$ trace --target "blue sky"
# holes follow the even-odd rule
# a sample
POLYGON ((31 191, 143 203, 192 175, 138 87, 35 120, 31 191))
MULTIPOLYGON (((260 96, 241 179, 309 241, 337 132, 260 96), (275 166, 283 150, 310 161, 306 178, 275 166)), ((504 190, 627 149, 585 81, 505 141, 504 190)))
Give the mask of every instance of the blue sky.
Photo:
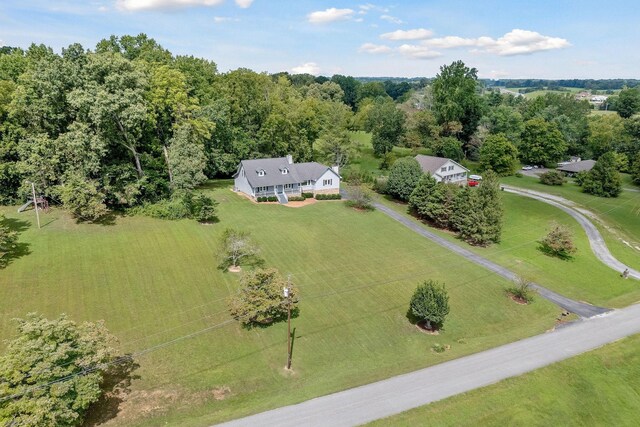
POLYGON ((34 42, 49 45, 57 51, 75 41, 91 49, 100 39, 115 35, 146 33, 175 54, 190 54, 215 61, 221 71, 244 67, 267 72, 285 71, 329 75, 337 73, 359 76, 434 76, 442 65, 458 59, 478 69, 480 77, 499 78, 640 78, 640 9, 633 1, 551 0, 526 1, 504 0, 416 0, 388 2, 366 1, 188 0, 3 0, 0 4, 0 44, 25 47, 34 42))

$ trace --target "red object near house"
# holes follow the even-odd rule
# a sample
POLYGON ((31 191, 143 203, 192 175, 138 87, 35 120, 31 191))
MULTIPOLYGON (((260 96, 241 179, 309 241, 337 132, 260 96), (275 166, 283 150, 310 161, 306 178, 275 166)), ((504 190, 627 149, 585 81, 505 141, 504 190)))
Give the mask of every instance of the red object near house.
POLYGON ((477 186, 480 183, 477 181, 473 180, 469 180, 468 182, 468 186, 473 187, 477 186))

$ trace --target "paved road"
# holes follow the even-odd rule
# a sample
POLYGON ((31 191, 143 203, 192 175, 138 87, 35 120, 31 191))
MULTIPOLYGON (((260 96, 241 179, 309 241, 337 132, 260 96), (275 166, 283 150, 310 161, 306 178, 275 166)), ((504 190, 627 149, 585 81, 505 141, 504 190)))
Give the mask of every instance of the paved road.
POLYGON ((507 378, 517 376, 594 349, 627 336, 640 333, 640 305, 636 305, 578 322, 552 332, 543 334, 400 376, 273 410, 223 424, 228 427, 247 426, 353 426, 389 416, 455 395, 492 384, 507 378))
POLYGON ((602 236, 594 224, 582 213, 577 209, 572 201, 563 198, 559 196, 551 195, 546 193, 505 185, 503 185, 504 190, 508 192, 532 198, 554 206, 564 211, 573 217, 581 226, 585 231, 588 237, 591 248, 596 257, 606 265, 620 273, 627 268, 629 268, 629 275, 634 278, 640 280, 640 272, 627 266, 618 260, 610 253, 602 236))
MULTIPOLYGON (((504 267, 500 266, 473 252, 459 245, 441 237, 420 226, 416 221, 401 214, 386 206, 379 203, 374 203, 376 209, 396 220, 417 233, 481 266, 509 280, 513 281, 517 279, 517 275, 504 267)), ((548 300, 558 305, 564 309, 585 318, 591 317, 609 311, 609 309, 595 306, 582 302, 575 301, 548 289, 537 283, 533 283, 532 287, 536 289, 539 295, 548 300)))

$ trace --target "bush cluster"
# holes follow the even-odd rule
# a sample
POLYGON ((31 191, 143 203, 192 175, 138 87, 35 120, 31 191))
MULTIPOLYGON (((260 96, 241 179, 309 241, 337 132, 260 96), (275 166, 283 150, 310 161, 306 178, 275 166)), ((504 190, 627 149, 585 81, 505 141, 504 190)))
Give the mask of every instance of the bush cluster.
POLYGON ((303 196, 291 196, 287 198, 289 199, 287 200, 292 201, 303 201, 307 199, 303 196))
POLYGON ((315 197, 316 200, 339 200, 342 198, 341 194, 337 193, 335 194, 316 194, 315 197))
POLYGON ((277 202, 278 200, 279 199, 275 196, 262 196, 256 198, 257 202, 261 203, 264 202, 277 202))
POLYGON ((208 196, 201 194, 194 195, 191 191, 174 194, 170 199, 163 199, 154 203, 147 203, 129 210, 130 213, 149 216, 154 218, 170 220, 189 219, 194 219, 201 222, 209 222, 217 220, 216 211, 217 202, 208 196))
POLYGON ((565 182, 565 178, 563 174, 558 171, 553 170, 547 172, 540 175, 540 182, 543 184, 548 185, 561 186, 565 182))
POLYGON ((314 198, 314 194, 311 192, 303 192, 302 195, 305 199, 308 198, 314 198))

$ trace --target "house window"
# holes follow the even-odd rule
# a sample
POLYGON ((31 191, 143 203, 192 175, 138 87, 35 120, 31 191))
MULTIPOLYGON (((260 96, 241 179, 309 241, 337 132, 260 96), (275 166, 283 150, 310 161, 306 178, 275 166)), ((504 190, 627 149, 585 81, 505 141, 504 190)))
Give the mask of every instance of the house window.
POLYGON ((262 170, 258 170, 258 176, 262 177, 263 176, 265 175, 265 171, 261 169, 262 170))
POLYGON ((293 184, 285 184, 284 187, 286 189, 293 189, 293 184))
POLYGON ((268 188, 267 186, 262 186, 264 187, 256 187, 256 192, 258 193, 267 192, 268 188))
POLYGON ((288 170, 287 168, 283 168, 281 171, 283 175, 288 174, 288 170))
POLYGON ((327 179, 323 180, 323 186, 328 186, 332 185, 332 179, 327 179))
POLYGON ((452 171, 454 168, 454 166, 449 166, 448 169, 450 171, 452 171))
POLYGON ((446 172, 447 171, 447 167, 442 167, 441 170, 441 172, 446 172))
POLYGON ((307 186, 311 185, 311 181, 309 180, 305 181, 304 181, 299 185, 306 186, 307 186))

